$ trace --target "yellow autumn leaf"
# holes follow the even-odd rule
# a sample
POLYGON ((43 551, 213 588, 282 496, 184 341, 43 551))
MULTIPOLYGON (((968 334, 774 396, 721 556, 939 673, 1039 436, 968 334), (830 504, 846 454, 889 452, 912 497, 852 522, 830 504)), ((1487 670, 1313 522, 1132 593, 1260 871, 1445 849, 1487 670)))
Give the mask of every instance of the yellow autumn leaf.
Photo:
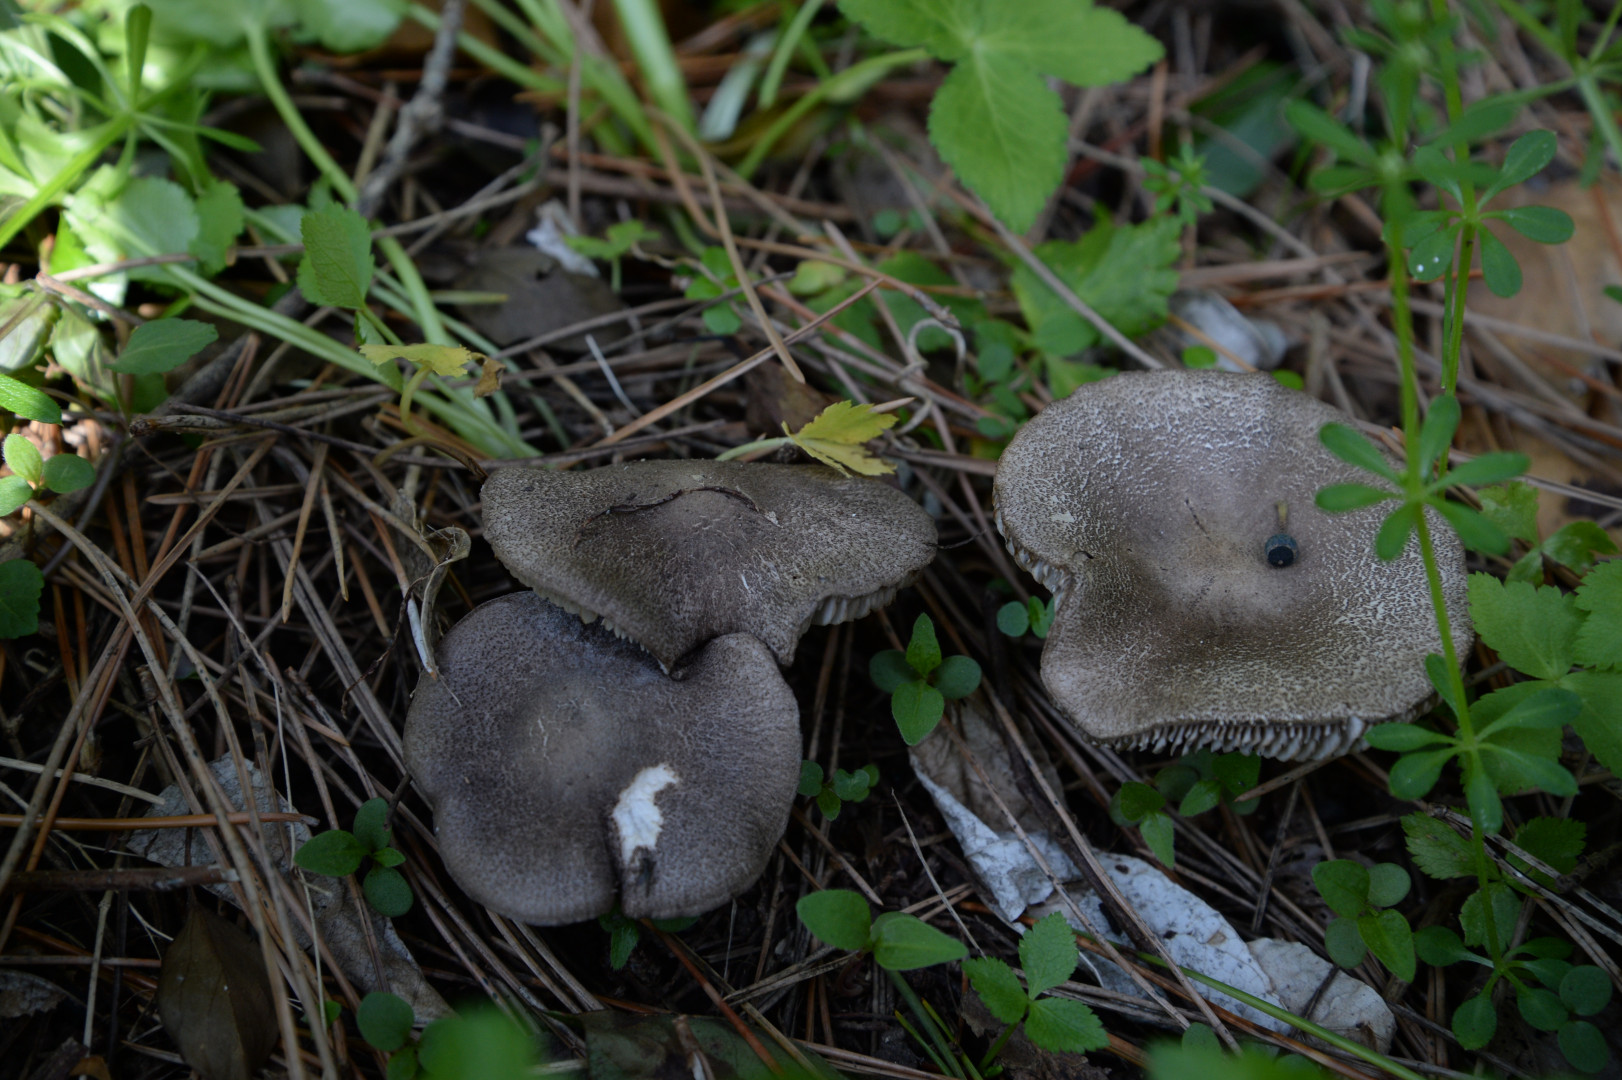
POLYGON ((455 376, 464 372, 468 364, 476 360, 484 359, 483 355, 464 347, 433 344, 412 345, 363 345, 358 348, 365 359, 374 364, 382 364, 401 357, 419 368, 429 368, 434 374, 444 377, 455 376))
POLYGON ((785 431, 791 441, 812 456, 842 472, 849 471, 871 476, 893 472, 895 467, 869 453, 864 444, 895 424, 897 418, 892 414, 874 414, 871 405, 845 401, 834 403, 796 432, 785 431))

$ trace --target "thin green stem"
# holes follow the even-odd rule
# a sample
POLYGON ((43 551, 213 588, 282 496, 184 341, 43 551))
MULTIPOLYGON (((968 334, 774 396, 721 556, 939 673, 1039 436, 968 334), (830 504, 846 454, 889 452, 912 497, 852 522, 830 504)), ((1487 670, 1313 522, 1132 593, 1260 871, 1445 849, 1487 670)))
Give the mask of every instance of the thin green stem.
MULTIPOLYGON (((1446 322, 1448 335, 1443 356, 1443 371, 1441 387, 1444 393, 1456 396, 1458 373, 1462 351, 1462 336, 1464 321, 1464 311, 1470 271, 1474 259, 1477 227, 1467 224, 1461 230, 1461 248, 1446 286, 1447 294, 1445 298, 1446 322)), ((1438 466, 1438 473, 1446 466, 1446 450, 1438 466)))
POLYGON ((1576 80, 1576 85, 1594 122, 1601 132, 1612 154, 1622 167, 1622 134, 1605 98, 1604 90, 1599 86, 1597 77, 1591 73, 1580 73, 1576 80))
POLYGON ((425 365, 418 368, 406 382, 403 388, 400 403, 401 424, 409 430, 415 430, 410 417, 410 409, 415 392, 430 372, 431 368, 425 365))
POLYGON ((823 4, 823 0, 805 0, 785 29, 777 43, 758 92, 758 104, 762 110, 773 106, 788 64, 808 28, 823 4))
POLYGON ((133 123, 133 118, 126 115, 109 120, 100 134, 95 139, 36 191, 29 200, 10 214, 0 225, 0 248, 5 245, 81 176, 96 163, 104 151, 125 135, 133 123))
POLYGON ((790 438, 784 436, 761 439, 734 447, 717 456, 716 460, 721 461, 732 460, 750 453, 762 450, 775 449, 791 442, 790 438))
POLYGON ((939 1052, 944 1067, 952 1071, 953 1075, 961 1079, 964 1075, 949 1044, 934 1022, 930 1018, 917 994, 898 972, 885 967, 885 971, 898 992, 939 1052))
POLYGON ((1006 1025, 1002 1032, 983 1057, 979 1065, 979 1071, 983 1074, 989 1069, 1019 1026, 1019 1022, 1006 1025))

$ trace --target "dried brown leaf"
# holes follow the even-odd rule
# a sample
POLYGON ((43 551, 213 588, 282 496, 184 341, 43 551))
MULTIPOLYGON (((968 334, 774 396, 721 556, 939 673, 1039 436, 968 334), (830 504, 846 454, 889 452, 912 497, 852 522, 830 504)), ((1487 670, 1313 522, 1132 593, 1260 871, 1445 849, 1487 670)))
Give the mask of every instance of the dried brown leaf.
POLYGON ((208 1080, 249 1080, 273 1049, 279 1036, 266 969, 260 950, 249 935, 230 922, 201 907, 195 907, 164 955, 157 995, 158 1010, 164 1026, 188 1064, 208 1080))

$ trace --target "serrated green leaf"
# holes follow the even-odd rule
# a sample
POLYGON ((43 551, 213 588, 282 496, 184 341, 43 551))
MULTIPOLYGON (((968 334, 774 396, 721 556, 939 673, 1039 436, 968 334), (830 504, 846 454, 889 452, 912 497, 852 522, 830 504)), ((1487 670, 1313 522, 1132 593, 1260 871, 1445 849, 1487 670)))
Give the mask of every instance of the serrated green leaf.
POLYGON ((372 992, 363 998, 356 1012, 356 1022, 362 1036, 372 1047, 385 1052, 392 1052, 404 1045, 410 1033, 414 1018, 411 1006, 400 997, 388 992, 372 992))
POLYGON ((1489 574, 1477 573, 1470 575, 1468 593, 1472 619, 1479 637, 1513 668, 1537 679, 1557 679, 1568 671, 1574 662, 1576 636, 1581 623, 1573 598, 1551 587, 1535 587, 1526 583, 1503 584, 1489 574))
POLYGON ((398 870, 388 867, 374 865, 363 880, 363 892, 369 904, 381 915, 392 918, 406 914, 413 905, 414 898, 409 885, 404 877, 398 870))
POLYGON ((1022 935, 1019 945, 1021 965, 1025 973, 1029 996, 1033 998, 1069 979, 1079 960, 1079 952, 1073 931, 1061 913, 1053 912, 1041 919, 1022 935))
POLYGON ((1598 763, 1615 773, 1622 772, 1622 672, 1576 672, 1561 680, 1560 685, 1577 693, 1583 700, 1583 710, 1573 722, 1573 727, 1598 763))
POLYGON ((1574 606, 1588 614, 1577 632, 1574 646, 1574 655, 1577 662, 1589 667, 1602 668, 1622 666, 1622 559, 1598 565, 1585 576, 1575 595, 1574 606))
POLYGON ((968 950, 962 943, 913 916, 896 912, 882 914, 872 922, 873 957, 880 966, 892 971, 902 971, 956 961, 966 956, 968 950))
POLYGON ((1510 887, 1500 882, 1493 882, 1468 896, 1460 907, 1459 918, 1465 944, 1474 947, 1487 947, 1487 914, 1490 901, 1495 928, 1501 942, 1507 943, 1519 914, 1520 902, 1510 887))
POLYGON ((96 479, 95 467, 88 461, 70 452, 61 452, 46 460, 42 470, 42 479, 44 486, 53 491, 64 494, 83 489, 91 485, 96 479))
POLYGON ((1568 523, 1549 537, 1542 545, 1543 553, 1555 561, 1572 569, 1580 574, 1586 573, 1595 563, 1597 555, 1615 554, 1618 548, 1606 532, 1593 521, 1579 520, 1568 523))
POLYGON ((38 448, 31 440, 19 433, 12 433, 5 436, 3 443, 3 455, 5 463, 15 475, 32 485, 38 485, 42 479, 43 465, 43 458, 38 448))
POLYGON ((849 890, 828 889, 808 894, 797 901, 796 910, 800 920, 817 939, 835 948, 850 951, 862 951, 870 944, 872 923, 871 912, 866 900, 859 894, 849 890))
POLYGON ((1459 877, 1474 877, 1475 865, 1469 841, 1444 823, 1423 813, 1413 813, 1403 816, 1402 821, 1408 851, 1416 866, 1429 877, 1441 880, 1459 877))
POLYGON ((396 0, 291 0, 299 15, 298 24, 305 34, 312 36, 326 50, 337 53, 355 53, 375 48, 385 42, 399 25, 407 6, 396 0))
MULTIPOLYGON (((1514 844, 1560 873, 1569 873, 1574 869, 1585 844, 1586 826, 1581 820, 1546 817, 1538 817, 1528 821, 1518 829, 1514 836, 1514 844)), ((1524 860, 1512 853, 1507 857, 1511 865, 1529 873, 1546 885, 1551 883, 1547 875, 1533 870, 1524 860)))
POLYGON ((146 375, 166 373, 183 363, 218 338, 218 330, 214 325, 186 319, 166 318, 147 322, 132 331, 128 344, 110 368, 123 374, 146 375))
POLYGON ((1537 540, 1537 521, 1538 499, 1537 489, 1530 484, 1518 480, 1502 486, 1485 487, 1478 490, 1477 495, 1482 504, 1482 514, 1512 537, 1531 543, 1537 540))
POLYGON ((198 231, 189 245, 189 251, 198 256, 200 269, 205 276, 213 277, 225 267, 229 254, 229 250, 244 226, 244 210, 240 193, 234 184, 223 181, 212 181, 197 197, 194 204, 199 224, 198 231))
MULTIPOLYGON (((1162 215, 1140 225, 1118 225, 1101 220, 1078 241, 1051 241, 1038 245, 1032 252, 1079 298, 1124 335, 1138 337, 1166 321, 1169 298, 1177 287, 1177 272, 1172 268, 1180 252, 1178 222, 1162 215)), ((1052 358, 1074 355, 1102 340, 1097 330, 1060 299, 1035 273, 1022 264, 1013 271, 1012 286, 1033 335, 1035 345, 1052 358)), ((1055 396, 1067 395, 1077 382, 1061 386, 1055 376, 1055 361, 1049 360, 1049 379, 1055 396)))
POLYGON ((1026 1036, 1037 1046, 1050 1052, 1071 1053, 1083 1053, 1109 1046, 1109 1037, 1102 1024, 1090 1008, 1081 1002, 1068 999, 1050 997, 1034 1001, 1025 1023, 1026 1036))
POLYGON ((352 310, 364 307, 374 271, 369 224, 358 213, 334 202, 321 210, 305 214, 301 221, 301 234, 305 250, 298 272, 298 287, 312 304, 352 310))
POLYGON ((1086 88, 1122 82, 1144 70, 1165 53, 1160 43, 1117 12, 1086 0, 1027 0, 1011 4, 993 2, 982 4, 987 17, 983 33, 969 41, 973 50, 990 49, 1034 70, 1086 88))
POLYGON ((962 967, 972 986, 992 1015, 1005 1024, 1013 1024, 1023 1019, 1030 1005, 1030 998, 1007 963, 995 958, 975 958, 964 960, 962 967))
POLYGON ((786 425, 784 429, 790 440, 820 461, 840 471, 872 476, 893 472, 893 465, 874 456, 862 445, 895 424, 897 417, 893 414, 873 414, 869 404, 856 404, 846 401, 832 404, 797 432, 789 432, 786 425))
POLYGON ((19 558, 0 563, 0 639, 14 639, 33 634, 37 631, 39 602, 45 583, 39 567, 28 559, 19 558))
POLYGON ((954 60, 964 55, 981 29, 980 4, 974 0, 840 0, 839 8, 846 17, 862 24, 868 31, 889 44, 904 47, 921 46, 939 59, 954 60))

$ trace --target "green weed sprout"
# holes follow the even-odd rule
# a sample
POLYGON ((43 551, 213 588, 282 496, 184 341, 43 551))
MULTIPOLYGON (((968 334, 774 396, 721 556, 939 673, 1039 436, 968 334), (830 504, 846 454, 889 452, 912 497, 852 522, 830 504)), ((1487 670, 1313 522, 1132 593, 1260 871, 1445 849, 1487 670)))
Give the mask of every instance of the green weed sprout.
POLYGON ((1412 883, 1406 870, 1394 863, 1379 863, 1371 868, 1351 860, 1342 859, 1320 863, 1311 871, 1315 887, 1337 918, 1330 922, 1325 933, 1325 949, 1340 967, 1356 967, 1370 952, 1403 982, 1412 982, 1415 974, 1415 953, 1411 928, 1401 913, 1391 909, 1407 895, 1412 883))
POLYGON ((1070 978, 1080 958, 1074 933, 1062 915, 1056 912, 1041 919, 1024 934, 1019 944, 1019 956, 1026 980, 1023 987, 1007 962, 991 957, 964 960, 963 968, 973 987, 991 1013, 1006 1026, 979 1063, 979 1071, 986 1075, 1000 1052, 1022 1023, 1028 1038, 1039 1048, 1056 1052, 1080 1053, 1109 1046, 1109 1039, 1101 1022, 1089 1007, 1078 1001, 1041 995, 1070 978))
POLYGON ((343 877, 355 873, 368 857, 373 864, 363 880, 363 892, 369 904, 382 915, 393 918, 404 915, 413 905, 413 894, 403 875, 396 868, 405 861, 404 855, 390 845, 391 831, 387 824, 389 809, 384 798, 374 798, 361 805, 356 814, 353 831, 334 829, 314 836, 294 853, 294 862, 302 868, 324 876, 343 877))
POLYGON ((792 444, 823 464, 845 474, 855 473, 868 476, 882 475, 896 471, 893 465, 868 451, 865 444, 895 424, 897 417, 891 413, 873 413, 871 404, 844 401, 831 404, 797 431, 792 431, 784 424, 784 435, 753 441, 733 448, 718 456, 717 460, 730 460, 753 452, 769 450, 792 444))
POLYGON ((411 1006, 399 996, 385 992, 368 993, 357 1010, 356 1022, 362 1036, 372 1047, 389 1055, 385 1080, 527 1080, 537 1074, 538 1056, 533 1038, 506 1015, 487 1005, 463 1010, 461 1015, 446 1017, 428 1024, 419 1038, 412 1039, 414 1018, 411 1006))
POLYGON ((1039 639, 1045 639, 1049 631, 1054 613, 1054 606, 1052 600, 1045 602, 1033 596, 1024 603, 1012 601, 1001 606, 997 612, 996 621, 999 631, 1007 636, 1017 638, 1029 632, 1039 639))
POLYGON ((906 971, 964 959, 968 952, 962 943, 913 916, 897 912, 886 912, 874 918, 867 902, 860 894, 849 890, 827 889, 805 895, 797 903, 796 910, 800 920, 815 937, 826 944, 847 951, 871 953, 876 964, 890 972, 906 971))
POLYGON ((981 680, 981 667, 970 657, 958 655, 943 658, 932 621, 927 615, 920 615, 916 621, 906 650, 886 650, 875 655, 870 662, 869 675, 877 686, 891 696, 891 712, 908 746, 916 745, 931 733, 944 715, 945 701, 966 697, 977 689, 981 680))
POLYGON ((845 802, 863 802, 880 779, 877 765, 871 763, 853 772, 837 768, 831 779, 826 778, 822 766, 814 761, 804 760, 801 766, 798 794, 815 800, 824 817, 831 821, 837 819, 845 802))
POLYGON ((1522 481, 1513 481, 1508 484, 1482 488, 1477 493, 1485 516, 1512 538, 1528 543, 1528 552, 1516 561, 1505 576, 1505 582, 1542 582, 1544 559, 1565 566, 1580 576, 1594 567, 1597 556, 1617 553, 1617 546, 1607 533, 1591 520, 1573 520, 1540 542, 1538 538, 1537 519, 1538 498, 1536 488, 1522 481))
POLYGON ((610 288, 617 294, 621 288, 621 259, 625 254, 634 252, 638 243, 658 237, 658 233, 650 229, 641 220, 631 220, 614 224, 608 228, 604 239, 585 236, 568 236, 564 241, 576 252, 587 257, 609 261, 611 269, 610 288))
MULTIPOLYGON (((609 952, 610 965, 614 971, 622 970, 640 941, 640 927, 638 922, 626 916, 617 904, 612 911, 597 918, 598 925, 610 935, 609 952)), ((658 930, 675 933, 685 930, 696 922, 696 918, 683 917, 679 918, 649 920, 658 930)))
POLYGON ((1165 163, 1146 157, 1142 163, 1145 170, 1144 188, 1155 196, 1154 207, 1156 213, 1169 213, 1185 227, 1195 225, 1200 214, 1213 210, 1212 201, 1203 192, 1207 179, 1204 157, 1193 150, 1192 145, 1184 144, 1177 155, 1165 163))
POLYGON ((1108 812, 1120 827, 1138 826, 1144 840, 1161 863, 1171 869, 1175 864, 1174 825, 1166 807, 1175 801, 1179 817, 1193 817, 1223 804, 1230 805, 1239 815, 1254 812, 1259 800, 1233 801, 1236 796, 1255 787, 1259 779, 1260 757, 1241 753, 1214 754, 1206 749, 1187 756, 1157 773, 1153 786, 1135 781, 1125 782, 1112 798, 1108 812))

